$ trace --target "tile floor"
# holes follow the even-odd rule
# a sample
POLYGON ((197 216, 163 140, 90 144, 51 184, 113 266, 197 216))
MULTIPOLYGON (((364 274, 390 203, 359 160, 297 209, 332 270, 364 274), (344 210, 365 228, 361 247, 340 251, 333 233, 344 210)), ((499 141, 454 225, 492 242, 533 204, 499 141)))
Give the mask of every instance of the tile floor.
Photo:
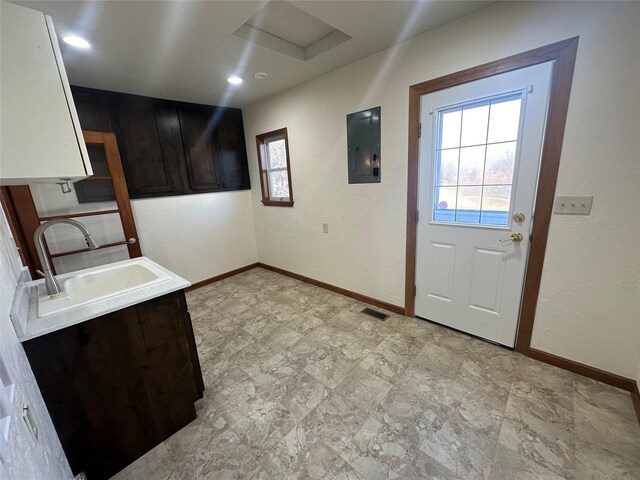
POLYGON ((364 304, 262 269, 255 269, 187 294, 207 391, 197 404, 199 418, 114 477, 118 479, 363 479, 482 479, 529 480, 640 479, 640 430, 629 394, 427 322, 395 315, 382 322, 359 313, 364 304))

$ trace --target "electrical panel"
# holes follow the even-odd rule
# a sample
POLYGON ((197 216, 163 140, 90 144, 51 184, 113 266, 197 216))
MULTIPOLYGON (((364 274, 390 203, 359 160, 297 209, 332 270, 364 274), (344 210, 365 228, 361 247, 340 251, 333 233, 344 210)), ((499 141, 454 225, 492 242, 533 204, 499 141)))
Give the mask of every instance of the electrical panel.
POLYGON ((381 159, 380 154, 381 132, 380 128, 381 118, 381 108, 377 107, 347 115, 348 166, 348 179, 350 184, 363 183, 381 183, 381 159))

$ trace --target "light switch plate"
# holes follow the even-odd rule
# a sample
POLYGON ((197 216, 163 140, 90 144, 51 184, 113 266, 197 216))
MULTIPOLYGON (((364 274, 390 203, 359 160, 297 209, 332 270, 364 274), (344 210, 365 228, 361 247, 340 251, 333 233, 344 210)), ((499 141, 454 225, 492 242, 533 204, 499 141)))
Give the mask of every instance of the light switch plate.
POLYGON ((557 214, 582 215, 590 215, 593 201, 593 196, 556 196, 555 202, 554 213, 557 214))
POLYGON ((327 234, 328 232, 328 223, 323 223, 322 225, 323 233, 327 234))

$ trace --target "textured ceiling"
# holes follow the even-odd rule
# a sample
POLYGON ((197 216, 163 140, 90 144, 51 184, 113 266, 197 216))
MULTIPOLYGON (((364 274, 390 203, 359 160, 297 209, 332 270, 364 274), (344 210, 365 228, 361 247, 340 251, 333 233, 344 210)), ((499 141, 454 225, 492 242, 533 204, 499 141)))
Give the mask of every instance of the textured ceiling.
POLYGON ((72 32, 87 38, 93 45, 92 50, 82 51, 60 44, 71 84, 158 97, 220 105, 243 106, 332 71, 419 34, 482 9, 493 1, 292 1, 292 5, 352 37, 343 43, 309 60, 305 61, 268 49, 237 37, 232 34, 266 6, 268 2, 240 1, 56 1, 18 1, 14 2, 42 11, 52 16, 59 36, 72 32), (241 86, 233 88, 227 84, 226 77, 236 73, 246 79, 241 86), (257 80, 252 77, 255 72, 268 72, 268 79, 257 80))

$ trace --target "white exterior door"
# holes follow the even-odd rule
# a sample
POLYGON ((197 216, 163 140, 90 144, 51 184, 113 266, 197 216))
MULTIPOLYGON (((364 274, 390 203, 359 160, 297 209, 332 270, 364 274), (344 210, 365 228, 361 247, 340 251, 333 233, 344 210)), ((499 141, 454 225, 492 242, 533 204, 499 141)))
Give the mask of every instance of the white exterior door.
POLYGON ((546 118, 553 62, 549 62, 472 82, 421 96, 422 134, 420 144, 416 270, 416 289, 415 312, 417 316, 511 347, 515 344, 531 228, 534 220, 534 204, 546 118))

